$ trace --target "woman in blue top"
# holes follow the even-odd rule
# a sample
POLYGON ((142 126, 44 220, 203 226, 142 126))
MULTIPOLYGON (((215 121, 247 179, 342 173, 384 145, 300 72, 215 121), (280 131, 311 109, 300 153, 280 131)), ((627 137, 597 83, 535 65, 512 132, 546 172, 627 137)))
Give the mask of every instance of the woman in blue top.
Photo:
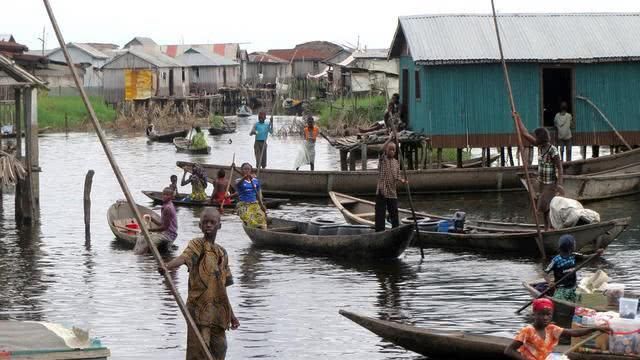
POLYGON ((236 207, 237 213, 245 225, 249 227, 266 229, 267 225, 266 219, 266 215, 261 206, 259 205, 258 198, 261 187, 260 181, 252 174, 253 169, 250 163, 244 163, 241 167, 242 177, 236 181, 236 194, 233 195, 238 197, 238 201, 236 207))

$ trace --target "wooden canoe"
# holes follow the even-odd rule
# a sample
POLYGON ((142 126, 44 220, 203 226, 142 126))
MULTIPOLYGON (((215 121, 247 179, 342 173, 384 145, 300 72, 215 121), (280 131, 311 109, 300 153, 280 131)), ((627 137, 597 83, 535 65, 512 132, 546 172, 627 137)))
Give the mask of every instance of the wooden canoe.
POLYGON ((237 110, 236 112, 236 116, 241 117, 248 117, 252 115, 252 110, 246 105, 241 105, 237 110))
POLYGON ((224 126, 222 127, 210 127, 209 130, 209 134, 213 136, 226 134, 230 134, 236 132, 236 126, 224 126))
POLYGON ((156 136, 147 136, 148 140, 154 142, 168 143, 172 143, 174 139, 174 138, 181 137, 183 138, 187 136, 188 132, 188 130, 184 129, 186 130, 181 130, 170 132, 154 135, 156 136))
MULTIPOLYGON (((566 197, 580 201, 587 201, 598 200, 634 194, 640 192, 640 162, 632 164, 609 170, 585 175, 569 175, 563 176, 563 186, 566 197)), ((520 173, 521 181, 526 188, 526 179, 523 173, 520 173)), ((538 184, 536 179, 532 179, 533 186, 538 192, 538 184)))
MULTIPOLYGON (((174 206, 196 207, 207 206, 219 207, 220 206, 218 202, 211 202, 210 200, 204 201, 193 201, 186 199, 190 194, 183 193, 179 193, 173 201, 174 206)), ((267 209, 273 209, 277 208, 286 203, 289 202, 289 199, 277 198, 264 198, 263 201, 264 204, 267 209)), ((142 191, 142 193, 154 201, 154 203, 162 203, 162 191, 142 191)), ((225 205, 225 208, 231 208, 235 207, 235 202, 229 205, 225 205)))
POLYGON ((246 233, 250 239, 256 246, 308 253, 333 257, 344 257, 361 259, 366 258, 397 258, 408 246, 413 236, 413 231, 411 225, 405 225, 382 232, 353 235, 307 235, 306 232, 308 223, 273 218, 268 230, 247 227, 243 226, 246 233))
MULTIPOLYGON (((426 231, 420 230, 420 237, 416 239, 415 244, 422 247, 458 248, 495 252, 513 252, 523 256, 537 256, 539 252, 537 246, 537 235, 534 224, 524 224, 474 220, 467 219, 464 233, 426 231)), ((558 241, 559 237, 565 234, 572 234, 576 239, 576 249, 585 253, 592 252, 599 248, 606 248, 621 233, 628 227, 631 218, 624 218, 605 221, 600 223, 578 226, 566 229, 543 231, 543 239, 546 255, 557 254, 558 241)), ((346 221, 353 224, 373 225, 374 221, 375 203, 370 201, 339 193, 331 192, 330 197, 333 203, 343 215, 346 221)), ((426 213, 418 212, 416 216, 428 217, 435 220, 440 220, 450 218, 426 213)), ((399 209, 400 216, 411 216, 411 211, 407 209, 399 209)))
POLYGON ((183 137, 178 137, 173 139, 173 142, 178 152, 182 152, 194 154, 209 154, 211 151, 211 145, 204 148, 195 149, 190 146, 190 141, 183 137))
MULTIPOLYGON (((465 159, 462 163, 462 168, 478 167, 482 167, 483 165, 483 158, 481 157, 478 157, 466 160, 465 159)), ((442 167, 445 168, 457 168, 457 162, 455 161, 448 161, 450 162, 446 162, 442 163, 442 167)), ((498 159, 500 155, 493 155, 492 157, 491 155, 490 163, 492 163, 498 159)))
MULTIPOLYGON (((126 228, 126 224, 133 222, 135 222, 133 214, 127 202, 125 201, 119 201, 110 206, 107 214, 107 218, 110 229, 116 238, 122 242, 135 247, 139 231, 133 231, 126 228)), ((149 214, 155 220, 160 221, 160 216, 150 209, 141 205, 137 205, 141 215, 149 214)), ((166 250, 170 244, 168 241, 164 243, 155 243, 159 250, 166 250)), ((159 226, 152 221, 148 227, 152 229, 157 229, 159 226)))
MULTIPOLYGON (((505 348, 511 343, 513 339, 488 335, 479 335, 462 332, 454 332, 436 331, 391 321, 380 320, 343 310, 339 310, 341 315, 379 336, 383 339, 406 349, 431 358, 444 359, 458 359, 462 360, 473 359, 492 360, 511 359, 504 354, 505 348)), ((605 354, 599 354, 572 352, 567 355, 572 360, 635 360, 640 359, 637 355, 630 357, 605 354)), ((567 346, 560 345, 555 348, 555 352, 563 352, 567 350, 567 346)))
MULTIPOLYGON (((357 171, 307 171, 267 169, 261 170, 260 176, 264 194, 283 196, 326 197, 329 191, 334 191, 356 195, 375 195, 378 175, 377 170, 357 171)), ((422 194, 429 193, 464 192, 523 190, 518 173, 524 171, 522 167, 482 167, 478 168, 409 170, 407 173, 411 186, 412 193, 422 194)), ((635 163, 640 162, 640 148, 630 151, 612 155, 564 163, 566 174, 578 175, 604 171, 635 163)), ((226 165, 203 164, 203 168, 207 171, 210 181, 216 178, 217 171, 222 168, 229 172, 230 166, 226 165)), ((178 161, 177 166, 189 171, 194 163, 178 161)), ((399 187, 399 192, 404 192, 404 187, 399 187)))

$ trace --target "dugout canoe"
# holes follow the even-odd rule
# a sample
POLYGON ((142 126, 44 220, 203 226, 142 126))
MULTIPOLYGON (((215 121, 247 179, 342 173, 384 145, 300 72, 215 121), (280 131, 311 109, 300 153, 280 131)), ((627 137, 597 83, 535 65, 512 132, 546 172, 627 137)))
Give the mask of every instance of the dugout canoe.
POLYGON ((251 109, 249 106, 245 105, 241 105, 236 111, 236 116, 239 117, 248 117, 252 115, 253 114, 251 109))
MULTIPOLYGON (((183 193, 179 193, 173 201, 174 206, 196 207, 207 206, 219 207, 220 206, 218 202, 211 202, 210 200, 204 201, 193 201, 186 199, 190 194, 183 193)), ((289 199, 279 198, 264 198, 263 201, 264 204, 267 209, 275 209, 288 202, 289 202, 289 199)), ((142 193, 154 201, 154 203, 162 203, 162 191, 142 191, 142 193)), ((231 208, 235 207, 235 202, 229 205, 225 205, 225 208, 231 208)))
POLYGON ((158 134, 154 136, 147 136, 148 140, 154 142, 168 143, 172 143, 174 139, 174 138, 181 137, 183 138, 187 136, 188 132, 188 130, 184 129, 186 130, 181 130, 159 134, 158 134))
MULTIPOLYGON (((141 232, 126 228, 126 224, 133 222, 135 222, 133 214, 127 202, 125 201, 118 201, 109 207, 107 214, 107 218, 109 226, 116 239, 131 246, 135 246, 138 235, 141 232)), ((139 211, 142 216, 146 214, 150 215, 154 220, 160 221, 160 215, 159 215, 150 209, 141 205, 137 205, 139 211)), ((171 242, 163 242, 154 244, 159 250, 163 250, 167 249, 171 242)), ((152 229, 156 229, 160 226, 151 221, 149 228, 152 229)))
MULTIPOLYGON (((640 162, 600 172, 583 175, 567 175, 563 176, 563 186, 566 197, 580 201, 588 201, 599 200, 629 195, 640 192, 640 162)), ((527 187, 525 175, 520 172, 521 181, 525 188, 527 187)), ((532 185, 538 192, 538 184, 536 179, 532 179, 532 185)))
POLYGON ((306 235, 308 223, 272 218, 267 230, 252 228, 243 225, 244 231, 256 246, 268 248, 281 249, 288 251, 296 251, 318 255, 333 257, 341 257, 362 259, 367 258, 397 258, 406 249, 413 237, 413 230, 410 224, 380 232, 352 235, 306 235))
POLYGON ((70 329, 58 324, 36 321, 25 321, 4 320, 0 322, 0 358, 16 360, 20 359, 41 360, 60 360, 67 359, 90 360, 106 360, 110 355, 109 349, 101 344, 99 339, 90 337, 87 331, 74 328, 70 329))
MULTIPOLYGON (((375 195, 378 175, 377 170, 357 171, 304 171, 268 169, 261 169, 260 177, 264 194, 282 196, 326 197, 329 191, 334 191, 356 195, 375 195)), ((412 193, 421 194, 455 192, 501 191, 523 190, 518 174, 523 171, 523 167, 482 167, 478 168, 468 168, 411 170, 407 171, 412 193)), ((576 175, 600 172, 640 162, 640 148, 630 151, 612 155, 564 163, 565 173, 576 175)), ((229 170, 231 166, 225 165, 203 164, 203 168, 207 171, 210 181, 214 180, 219 169, 229 170)), ((178 161, 177 166, 189 171, 194 163, 178 161)), ((399 186, 398 190, 401 194, 406 190, 399 186)))
MULTIPOLYGON (((463 233, 429 231, 421 229, 420 236, 416 239, 415 244, 422 247, 457 248, 493 252, 510 252, 517 253, 522 256, 538 256, 539 252, 537 245, 537 233, 533 224, 524 224, 467 219, 463 233)), ((565 234, 572 234, 576 240, 576 249, 585 253, 592 252, 599 248, 605 248, 612 242, 628 227, 631 218, 623 218, 558 230, 542 231, 544 248, 548 256, 557 253, 558 241, 559 237, 565 234)), ((374 224, 375 206, 374 202, 335 192, 330 192, 330 199, 342 214, 346 221, 352 224, 370 225, 374 224)), ((416 216, 429 218, 433 220, 442 220, 452 218, 421 212, 416 212, 416 216)), ((405 209, 398 209, 401 217, 411 217, 411 210, 405 209)))
POLYGON ((238 125, 234 122, 228 122, 224 121, 222 126, 218 127, 210 127, 209 130, 209 134, 214 136, 217 135, 230 134, 236 132, 237 126, 238 125))
MULTIPOLYGON (((343 316, 391 343, 430 358, 463 360, 472 359, 492 360, 511 359, 504 354, 505 348, 513 341, 509 338, 487 335, 478 335, 465 332, 455 332, 437 331, 392 321, 381 320, 361 315, 349 311, 341 310, 338 312, 343 316)), ((635 360, 640 359, 638 356, 629 357, 606 354, 597 354, 572 352, 567 355, 571 360, 635 360)), ((555 348, 555 352, 563 352, 569 349, 567 345, 560 345, 555 348)))
POLYGON ((206 148, 201 148, 195 149, 190 146, 190 141, 183 137, 173 138, 173 142, 178 152, 183 152, 193 154, 209 154, 211 151, 211 146, 207 146, 206 148))

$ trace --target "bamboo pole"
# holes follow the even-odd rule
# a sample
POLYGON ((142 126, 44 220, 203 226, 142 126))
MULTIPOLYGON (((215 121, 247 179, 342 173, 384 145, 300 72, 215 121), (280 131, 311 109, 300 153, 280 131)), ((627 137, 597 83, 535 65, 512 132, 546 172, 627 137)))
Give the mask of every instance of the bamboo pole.
POLYGON ((546 254, 544 248, 543 239, 540 227, 536 204, 533 194, 533 189, 529 175, 529 171, 528 164, 524 162, 523 153, 524 146, 521 133, 518 124, 519 116, 517 112, 507 67, 503 51, 497 19, 494 3, 494 0, 491 0, 492 11, 500 55, 511 108, 511 110, 517 135, 521 161, 524 165, 525 176, 527 183, 527 188, 533 214, 536 226, 537 236, 537 244, 543 260, 546 259, 546 254))
POLYGON ((164 262, 158 250, 150 239, 150 235, 146 225, 135 203, 127 184, 108 144, 96 114, 84 88, 81 83, 73 62, 70 56, 61 32, 50 5, 49 0, 43 0, 46 9, 59 43, 82 99, 86 107, 95 130, 105 153, 114 172, 127 201, 133 213, 135 219, 140 226, 143 235, 153 255, 159 266, 163 270, 165 281, 168 283, 170 290, 174 297, 189 326, 195 334, 204 352, 209 360, 214 360, 200 332, 181 297, 167 270, 164 262))

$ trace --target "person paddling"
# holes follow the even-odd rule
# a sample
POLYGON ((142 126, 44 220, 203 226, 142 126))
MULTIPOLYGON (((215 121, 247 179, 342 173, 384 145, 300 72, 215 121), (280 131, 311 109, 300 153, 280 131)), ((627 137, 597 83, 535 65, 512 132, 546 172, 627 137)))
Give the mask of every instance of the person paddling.
MULTIPOLYGON (((166 264, 167 270, 171 271, 185 264, 189 271, 187 307, 212 355, 215 360, 225 360, 227 345, 225 331, 230 329, 234 330, 241 326, 233 311, 226 288, 233 284, 233 279, 229 266, 229 260, 226 250, 216 242, 217 233, 221 226, 221 215, 215 208, 207 207, 203 212, 200 219, 199 226, 204 236, 192 239, 182 254, 166 264)), ((203 352, 195 334, 188 326, 186 360, 199 360, 207 358, 203 352)), ((164 275, 164 269, 158 268, 159 272, 164 275)))
POLYGON ((533 308, 534 320, 533 324, 525 327, 517 334, 512 343, 505 348, 504 354, 512 359, 527 360, 545 360, 551 354, 558 343, 561 336, 574 337, 579 337, 587 335, 597 331, 610 334, 611 330, 607 327, 597 327, 577 329, 566 329, 555 325, 551 323, 553 313, 554 305, 552 301, 546 298, 541 298, 533 301, 533 308))

